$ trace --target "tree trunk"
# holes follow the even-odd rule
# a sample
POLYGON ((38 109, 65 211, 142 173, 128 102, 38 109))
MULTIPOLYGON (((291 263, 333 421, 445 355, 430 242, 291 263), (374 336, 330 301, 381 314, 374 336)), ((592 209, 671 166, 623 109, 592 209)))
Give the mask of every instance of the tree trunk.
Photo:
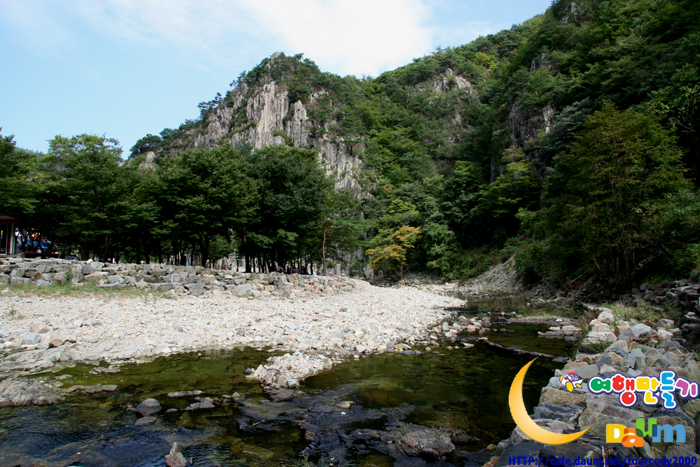
POLYGON ((325 250, 326 238, 326 229, 324 226, 323 231, 322 252, 322 267, 323 275, 325 276, 327 275, 326 262, 325 250))

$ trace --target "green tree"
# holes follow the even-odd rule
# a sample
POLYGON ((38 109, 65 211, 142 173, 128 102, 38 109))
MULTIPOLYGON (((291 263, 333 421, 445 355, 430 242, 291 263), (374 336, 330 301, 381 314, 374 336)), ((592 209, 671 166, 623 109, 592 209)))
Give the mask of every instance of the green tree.
POLYGON ((25 221, 28 215, 34 210, 36 203, 36 185, 30 182, 29 177, 37 168, 37 158, 34 153, 16 148, 16 144, 13 140, 14 136, 0 136, 0 187, 0 212, 25 221))
POLYGON ((153 151, 155 151, 159 148, 163 141, 161 137, 157 135, 148 134, 144 137, 140 138, 134 145, 131 149, 131 158, 153 151))
POLYGON ((326 257, 338 259, 343 252, 352 252, 360 248, 362 231, 365 226, 362 217, 360 202, 355 198, 353 190, 339 190, 327 189, 326 200, 321 219, 322 247, 322 273, 326 275, 326 257))
POLYGON ((649 261, 661 254, 668 241, 667 234, 662 227, 663 214, 668 208, 668 195, 689 189, 689 185, 680 162, 682 154, 675 144, 674 137, 651 116, 641 111, 632 110, 620 111, 611 104, 606 104, 603 109, 588 118, 582 131, 571 146, 569 152, 555 157, 555 170, 549 180, 547 190, 548 197, 554 201, 547 214, 551 233, 561 239, 569 249, 578 250, 584 267, 605 281, 626 283, 633 279, 649 261))
POLYGON ((50 229, 67 243, 77 240, 81 247, 83 259, 87 259, 94 248, 99 248, 99 253, 102 258, 108 258, 113 237, 117 231, 121 203, 128 194, 128 185, 123 175, 121 155, 122 151, 117 140, 100 136, 84 134, 68 138, 59 135, 50 141, 47 161, 52 179, 48 187, 48 196, 53 202, 51 206, 44 206, 56 213, 57 225, 50 229))
POLYGON ((158 200, 164 225, 168 227, 168 237, 174 242, 183 241, 180 246, 196 247, 199 251, 203 265, 207 265, 210 258, 210 248, 217 237, 230 238, 231 233, 239 224, 246 225, 251 221, 257 206, 257 193, 255 181, 247 175, 249 170, 245 152, 226 145, 211 149, 195 149, 184 152, 175 157, 165 158, 157 168, 158 200))
POLYGON ((244 251, 248 260, 246 264, 250 267, 252 257, 257 257, 270 266, 273 259, 283 266, 291 259, 300 259, 306 252, 301 250, 309 238, 317 237, 318 233, 317 227, 325 204, 325 190, 327 180, 317 161, 317 156, 314 151, 280 146, 271 146, 251 154, 251 174, 257 181, 260 200, 259 209, 253 221, 239 234, 244 242, 244 251))
POLYGON ((378 235, 372 239, 371 244, 374 247, 369 249, 364 254, 370 257, 370 269, 387 268, 391 271, 397 271, 402 279, 404 267, 407 261, 407 254, 409 249, 413 249, 418 241, 422 236, 420 227, 403 226, 388 236, 384 236, 378 235))

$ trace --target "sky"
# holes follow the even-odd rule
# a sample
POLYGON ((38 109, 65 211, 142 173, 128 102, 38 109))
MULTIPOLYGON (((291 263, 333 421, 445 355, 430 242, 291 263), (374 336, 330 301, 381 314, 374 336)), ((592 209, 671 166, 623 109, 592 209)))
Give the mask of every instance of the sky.
POLYGON ((49 141, 57 135, 97 134, 120 140, 126 158, 135 142, 147 134, 158 134, 165 128, 173 128, 199 115, 198 102, 213 100, 217 92, 225 94, 233 80, 278 50, 290 56, 301 52, 323 70, 341 75, 374 76, 408 63, 441 47, 456 47, 482 36, 503 30, 544 12, 551 2, 547 0, 294 0, 0 0, 0 125, 3 137, 13 133, 16 146, 46 153, 49 141))

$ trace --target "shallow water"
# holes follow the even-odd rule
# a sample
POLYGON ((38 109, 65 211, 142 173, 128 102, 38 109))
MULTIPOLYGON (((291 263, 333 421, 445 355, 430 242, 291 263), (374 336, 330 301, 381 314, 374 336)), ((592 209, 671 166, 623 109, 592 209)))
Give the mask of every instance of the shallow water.
MULTIPOLYGON (((306 449, 313 462, 324 453, 315 452, 299 426, 300 420, 314 413, 317 420, 334 419, 326 428, 345 432, 354 429, 382 429, 391 420, 427 426, 462 429, 481 440, 462 449, 477 451, 508 436, 514 426, 507 404, 507 396, 512 378, 531 357, 477 343, 474 348, 465 349, 459 344, 442 343, 438 348, 415 356, 384 354, 347 362, 305 381, 301 389, 307 394, 287 405, 269 404, 259 385, 245 379, 244 370, 261 364, 271 353, 251 349, 193 353, 159 358, 150 363, 126 366, 117 374, 88 375, 91 365, 62 370, 58 375, 69 375, 63 385, 119 384, 116 392, 87 395, 72 395, 56 406, 0 409, 0 466, 165 466, 164 456, 173 440, 181 443, 185 457, 192 458, 195 466, 301 465, 300 453, 306 449), (218 397, 236 392, 246 395, 246 399, 267 410, 273 408, 282 414, 271 420, 259 419, 239 403, 223 401, 214 409, 163 413, 168 409, 183 409, 194 402, 194 398, 171 399, 166 396, 169 391, 204 390, 203 396, 218 397), (139 416, 125 409, 149 397, 157 398, 163 407, 156 424, 140 427, 132 426, 139 416), (346 424, 339 409, 326 415, 318 406, 334 404, 338 399, 355 402, 346 424)), ((572 349, 562 341, 537 338, 537 331, 547 327, 530 325, 507 325, 512 332, 492 332, 488 339, 499 344, 557 355, 568 355, 572 349)), ((524 395, 529 410, 538 401, 540 389, 552 375, 552 370, 563 365, 540 357, 527 374, 524 395)), ((393 465, 392 457, 376 452, 355 451, 351 448, 348 455, 354 465, 393 465)), ((449 461, 462 465, 454 455, 449 461)))

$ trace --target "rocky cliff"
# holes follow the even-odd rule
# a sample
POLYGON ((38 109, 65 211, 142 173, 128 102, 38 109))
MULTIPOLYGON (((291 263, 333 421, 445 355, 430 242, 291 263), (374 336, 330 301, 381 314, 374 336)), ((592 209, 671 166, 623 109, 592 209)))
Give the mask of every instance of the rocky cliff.
MULTIPOLYGON (((333 133, 331 129, 338 123, 333 117, 328 121, 323 123, 311 120, 307 108, 319 106, 319 98, 327 96, 324 90, 314 91, 309 95, 306 105, 300 100, 293 100, 286 85, 275 80, 271 80, 260 86, 249 86, 245 83, 241 83, 228 95, 224 105, 219 105, 209 117, 205 132, 196 135, 193 146, 210 148, 227 142, 237 146, 248 143, 255 148, 284 144, 303 149, 317 150, 319 161, 328 175, 336 179, 335 189, 352 189, 358 196, 362 190, 358 181, 362 161, 360 156, 365 146, 361 138, 350 141, 333 133)), ((331 101, 331 109, 337 112, 340 103, 331 101)))

